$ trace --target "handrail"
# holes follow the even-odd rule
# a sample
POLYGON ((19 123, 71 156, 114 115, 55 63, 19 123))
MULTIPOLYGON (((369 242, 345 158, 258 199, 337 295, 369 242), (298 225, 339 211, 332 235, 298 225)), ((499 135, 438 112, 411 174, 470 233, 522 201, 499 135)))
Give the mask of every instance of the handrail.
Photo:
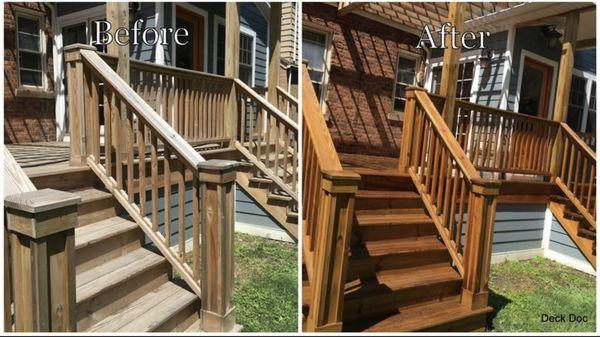
POLYGON ((578 211, 592 227, 596 228, 596 206, 594 200, 596 193, 596 155, 580 137, 565 123, 561 123, 561 127, 559 135, 559 142, 562 146, 562 150, 559 157, 557 157, 557 161, 561 163, 554 181, 578 211))
MULTIPOLYGON (((203 316, 201 328, 206 331, 231 329, 234 322, 233 291, 233 266, 234 190, 237 162, 215 159, 207 161, 133 89, 89 46, 73 45, 66 48, 69 82, 69 104, 71 113, 77 117, 80 138, 70 140, 82 144, 81 156, 127 213, 138 225, 194 293, 201 298, 203 316), (191 189, 191 217, 186 214, 186 200, 191 189), (178 210, 177 214, 171 210, 172 197, 177 197, 178 210), (104 127, 104 134, 100 134, 102 123, 104 127), (103 113, 104 123, 99 119, 103 113)), ((186 100, 179 100, 178 104, 190 111, 186 95, 186 100)), ((229 101, 230 88, 221 101, 229 101)))
POLYGON ((302 101, 303 162, 303 210, 302 214, 303 226, 303 259, 311 288, 309 313, 303 328, 307 331, 341 331, 344 286, 346 278, 350 234, 354 212, 354 200, 360 178, 356 173, 343 170, 317 100, 306 65, 303 69, 302 101))
POLYGON ((583 141, 585 143, 592 149, 596 149, 596 133, 594 132, 576 132, 576 133, 583 141))
POLYGON ((297 122, 298 118, 298 111, 299 105, 297 99, 291 95, 284 89, 279 86, 276 87, 277 93, 277 100, 280 110, 285 112, 287 116, 297 122))
MULTIPOLYGON (((538 117, 503 110, 461 100, 456 100, 453 123, 450 127, 455 137, 477 170, 497 173, 504 175, 508 173, 535 175, 548 178, 551 174, 551 154, 557 132, 560 127, 558 122, 538 117)), ((436 102, 436 106, 442 105, 445 97, 429 93, 430 98, 436 102)))
POLYGON ((138 117, 143 119, 147 126, 157 133, 161 140, 167 144, 183 159, 189 168, 194 169, 198 169, 201 163, 206 161, 199 153, 164 120, 160 118, 156 113, 144 100, 140 98, 132 88, 126 83, 94 52, 90 50, 81 50, 81 54, 86 62, 94 70, 95 74, 121 94, 123 101, 135 112, 138 117))
POLYGON ((298 154, 300 152, 298 140, 298 127, 297 123, 284 114, 242 81, 236 78, 234 82, 236 90, 236 97, 240 112, 239 121, 239 142, 235 145, 245 157, 254 164, 297 203, 298 169, 299 165, 298 154))
POLYGON ((407 104, 405 110, 399 166, 399 170, 409 173, 423 202, 452 258, 453 262, 463 279, 462 303, 472 309, 487 306, 487 292, 497 197, 499 193, 500 183, 482 178, 464 151, 426 92, 423 88, 409 87, 406 91, 407 104))

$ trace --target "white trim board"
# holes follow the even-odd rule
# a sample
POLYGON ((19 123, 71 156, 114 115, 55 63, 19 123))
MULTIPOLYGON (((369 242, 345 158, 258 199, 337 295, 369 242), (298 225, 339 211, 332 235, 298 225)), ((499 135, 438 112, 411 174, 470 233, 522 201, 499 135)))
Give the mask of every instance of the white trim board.
POLYGON ((522 49, 520 55, 519 72, 517 86, 515 94, 515 100, 513 108, 513 112, 518 112, 519 108, 520 92, 522 84, 522 80, 525 57, 528 57, 534 60, 548 65, 553 68, 550 95, 547 114, 542 118, 548 119, 552 119, 553 115, 554 106, 554 102, 556 90, 557 73, 558 69, 558 62, 549 59, 525 49, 522 49))
MULTIPOLYGON (((459 63, 474 62, 473 77, 471 87, 471 93, 469 101, 475 103, 476 103, 479 91, 479 87, 481 70, 480 61, 479 61, 481 53, 482 52, 478 49, 472 50, 462 53, 459 60, 459 63)), ((429 60, 426 70, 426 75, 425 88, 433 92, 432 88, 433 82, 433 68, 438 67, 443 65, 443 57, 440 57, 429 60)))
POLYGON ((507 40, 506 49, 504 55, 504 59, 502 79, 502 85, 499 109, 507 110, 508 104, 511 75, 513 62, 514 50, 514 45, 516 34, 516 29, 513 25, 507 31, 507 40))
POLYGON ((544 256, 544 250, 541 248, 536 248, 534 249, 530 249, 514 251, 496 253, 492 253, 491 262, 493 264, 501 263, 505 261, 515 261, 528 260, 538 256, 544 256))
POLYGON ((294 243, 294 240, 284 230, 280 229, 267 228, 263 226, 256 224, 241 222, 236 221, 234 229, 237 232, 258 236, 279 241, 294 243))
POLYGON ((586 273, 595 276, 596 272, 592 266, 589 262, 580 260, 549 249, 545 249, 544 252, 544 257, 551 260, 569 267, 586 273))

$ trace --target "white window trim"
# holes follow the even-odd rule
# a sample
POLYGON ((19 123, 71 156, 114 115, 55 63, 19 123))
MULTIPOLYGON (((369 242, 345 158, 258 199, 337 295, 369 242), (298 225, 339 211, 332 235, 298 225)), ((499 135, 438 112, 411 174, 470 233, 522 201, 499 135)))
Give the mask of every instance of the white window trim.
POLYGON ((592 83, 597 81, 596 74, 584 71, 574 68, 571 74, 582 78, 586 81, 585 92, 585 100, 583 108, 582 117, 580 125, 580 129, 575 131, 585 132, 587 125, 587 121, 589 113, 589 102, 591 97, 591 93, 592 83))
POLYGON ((216 15, 214 16, 213 31, 213 64, 212 73, 217 74, 217 65, 218 45, 218 24, 222 25, 226 28, 226 22, 224 18, 220 16, 216 15))
POLYGON ((421 55, 416 54, 405 50, 400 50, 396 59, 396 70, 394 76, 394 82, 392 94, 392 113, 404 113, 404 111, 397 110, 394 108, 395 104, 396 97, 396 93, 397 77, 399 69, 398 68, 398 62, 400 58, 408 59, 415 61, 415 76, 414 80, 412 84, 406 84, 409 86, 416 85, 417 76, 420 68, 421 59, 421 55))
MULTIPOLYGON (((164 3, 159 1, 155 5, 155 26, 161 28, 159 27, 164 27, 164 18, 165 16, 164 3)), ((165 50, 163 45, 158 42, 155 46, 155 63, 161 65, 165 65, 165 50)))
MULTIPOLYGON (((325 58, 324 71, 323 82, 321 90, 321 98, 319 103, 323 112, 326 112, 326 104, 328 93, 328 87, 330 67, 332 50, 332 36, 333 34, 331 30, 316 24, 312 24, 308 22, 303 22, 300 39, 302 45, 303 41, 303 37, 302 30, 306 30, 320 34, 324 34, 326 38, 325 39, 325 50, 326 54, 325 58)), ((300 48, 300 52, 302 51, 300 48)))
MULTIPOLYGON (((459 64, 460 63, 474 62, 473 78, 472 81, 470 97, 469 101, 476 104, 479 91, 479 86, 481 70, 480 62, 479 57, 481 55, 481 51, 478 49, 462 53, 459 60, 459 64)), ((433 92, 433 69, 440 66, 443 66, 443 57, 439 57, 434 59, 431 59, 427 66, 426 73, 426 80, 425 87, 431 92, 433 92)))
MULTIPOLYGON (((204 55, 203 60, 203 72, 208 72, 207 70, 208 62, 207 58, 208 54, 208 12, 200 8, 195 6, 188 3, 180 2, 172 2, 171 5, 171 27, 176 27, 176 7, 179 7, 183 9, 194 13, 203 17, 204 25, 203 29, 204 33, 204 42, 203 51, 202 51, 204 55)), ((171 65, 175 67, 176 53, 176 48, 177 47, 173 46, 171 52, 172 56, 171 65)), ((192 34, 189 36, 193 38, 192 34)))
POLYGON ((48 91, 47 68, 46 39, 47 39, 44 28, 44 16, 43 14, 26 9, 19 8, 15 10, 15 44, 17 53, 16 57, 17 71, 18 88, 29 91, 48 91), (39 25, 41 69, 41 86, 27 85, 22 84, 21 79, 20 53, 19 40, 19 35, 18 18, 21 17, 33 20, 37 20, 39 25))
MULTIPOLYGON (((245 26, 240 25, 240 34, 244 34, 251 37, 253 45, 252 44, 251 69, 251 87, 255 87, 255 80, 256 74, 255 70, 256 50, 256 36, 257 36, 256 32, 245 26)), ((238 61, 238 68, 239 66, 239 59, 238 61)))
POLYGON ((65 73, 64 62, 62 28, 85 22, 86 26, 86 35, 88 39, 87 43, 90 44, 89 31, 89 22, 95 20, 100 19, 106 16, 106 12, 105 5, 100 5, 95 7, 83 10, 57 17, 53 14, 54 39, 53 48, 53 62, 55 91, 56 95, 55 104, 56 132, 58 140, 68 140, 69 130, 65 130, 66 102, 64 80, 65 73))
POLYGON ((515 102, 513 107, 513 111, 518 113, 519 107, 520 96, 520 92, 522 84, 522 79, 524 67, 525 57, 528 57, 534 60, 548 65, 553 68, 550 95, 547 114, 544 118, 551 119, 553 118, 554 104, 557 76, 558 66, 558 62, 549 59, 522 48, 520 58, 519 73, 518 78, 517 87, 515 95, 515 102))

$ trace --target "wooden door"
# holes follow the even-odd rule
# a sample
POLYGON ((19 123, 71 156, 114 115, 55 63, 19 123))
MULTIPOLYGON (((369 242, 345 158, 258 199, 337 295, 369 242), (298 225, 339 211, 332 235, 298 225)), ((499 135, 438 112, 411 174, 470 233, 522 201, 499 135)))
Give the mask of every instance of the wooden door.
POLYGON ((204 33, 204 17, 191 11, 184 9, 180 7, 176 7, 176 25, 175 29, 184 28, 188 30, 189 34, 189 42, 185 45, 176 45, 175 60, 176 67, 200 71, 204 71, 204 52, 205 48, 204 33))
POLYGON ((549 65, 525 56, 522 72, 519 105, 519 113, 548 118, 548 114, 550 103, 550 98, 552 82, 552 74, 553 68, 549 65))

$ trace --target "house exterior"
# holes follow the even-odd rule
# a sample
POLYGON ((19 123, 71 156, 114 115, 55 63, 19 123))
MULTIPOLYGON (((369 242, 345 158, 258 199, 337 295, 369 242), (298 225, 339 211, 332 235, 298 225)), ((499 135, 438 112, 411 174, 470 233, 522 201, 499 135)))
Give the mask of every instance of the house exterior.
MULTIPOLYGON (((398 158, 402 132, 403 109, 405 105, 404 88, 410 85, 418 85, 433 93, 439 93, 444 49, 416 48, 424 24, 415 19, 402 21, 402 15, 394 16, 391 9, 377 3, 358 5, 342 15, 337 3, 304 3, 303 8, 303 57, 309 61, 308 67, 316 93, 326 118, 331 136, 342 161, 345 156, 370 155, 374 158, 398 158)), ((561 51, 560 42, 550 46, 547 29, 563 32, 563 22, 559 14, 570 10, 563 4, 525 4, 465 21, 465 30, 491 32, 485 40, 485 49, 462 50, 460 58, 457 98, 492 107, 552 119, 561 51), (482 65, 483 56, 488 56, 489 61, 482 65)), ((526 258, 536 255, 544 255, 589 272, 595 271, 547 208, 546 201, 532 203, 523 201, 515 203, 499 202, 497 210, 492 261, 501 261, 507 258, 526 258)), ((589 3, 577 3, 574 8, 583 9, 580 19, 579 32, 567 119, 568 125, 577 132, 595 132, 596 120, 596 52, 594 40, 595 22, 595 7, 589 3)))
MULTIPOLYGON (((107 52, 106 47, 95 42, 96 21, 105 20, 107 15, 106 2, 51 3, 14 3, 4 5, 6 38, 5 59, 5 143, 25 143, 51 141, 69 141, 68 85, 66 76, 64 47, 72 44, 81 43, 96 46, 100 52, 107 52), (23 49, 23 41, 19 46, 17 36, 27 36, 34 39, 36 50, 23 49), (31 69, 22 64, 27 58, 33 58, 31 69), (20 54, 22 63, 17 62, 20 54)), ((175 47, 173 43, 149 45, 142 43, 130 46, 130 59, 221 75, 225 72, 225 3, 205 2, 186 3, 182 2, 130 2, 129 7, 130 26, 141 19, 139 38, 143 29, 183 27, 190 28, 191 44, 175 47)), ((270 4, 266 2, 245 2, 239 4, 240 44, 239 78, 250 87, 265 90, 268 86, 268 71, 270 4)), ((281 65, 279 86, 292 96, 297 96, 298 13, 295 2, 282 3, 281 26, 281 65)), ((242 231, 282 240, 293 241, 292 237, 248 194, 237 186, 237 228, 242 231)))
MULTIPOLYGON (((22 143, 68 139, 68 117, 65 97, 66 93, 63 48, 69 44, 80 43, 96 45, 94 34, 95 28, 94 21, 106 19, 106 5, 100 2, 72 3, 15 3, 6 4, 5 9, 7 35, 5 53, 5 68, 8 72, 5 94, 6 107, 5 122, 5 143, 22 143), (31 83, 21 82, 20 67, 17 61, 19 48, 17 42, 18 18, 22 18, 22 29, 35 29, 40 40, 37 52, 41 56, 36 65, 43 74, 41 82, 31 83), (36 22, 24 20, 32 17, 36 22)), ((139 28, 162 27, 168 28, 177 26, 177 20, 187 20, 198 27, 192 36, 197 59, 193 64, 186 57, 186 49, 181 49, 178 57, 177 50, 171 43, 164 46, 140 44, 131 48, 131 57, 138 60, 220 74, 224 72, 225 7, 223 3, 130 3, 131 20, 144 20, 139 28)), ((252 3, 242 3, 240 7, 240 31, 243 54, 240 60, 240 76, 250 87, 267 87, 268 32, 270 7, 268 3, 252 3)), ((282 10, 282 65, 284 69, 280 84, 281 88, 290 88, 293 71, 289 70, 297 61, 297 13, 295 3, 285 3, 282 10)))

